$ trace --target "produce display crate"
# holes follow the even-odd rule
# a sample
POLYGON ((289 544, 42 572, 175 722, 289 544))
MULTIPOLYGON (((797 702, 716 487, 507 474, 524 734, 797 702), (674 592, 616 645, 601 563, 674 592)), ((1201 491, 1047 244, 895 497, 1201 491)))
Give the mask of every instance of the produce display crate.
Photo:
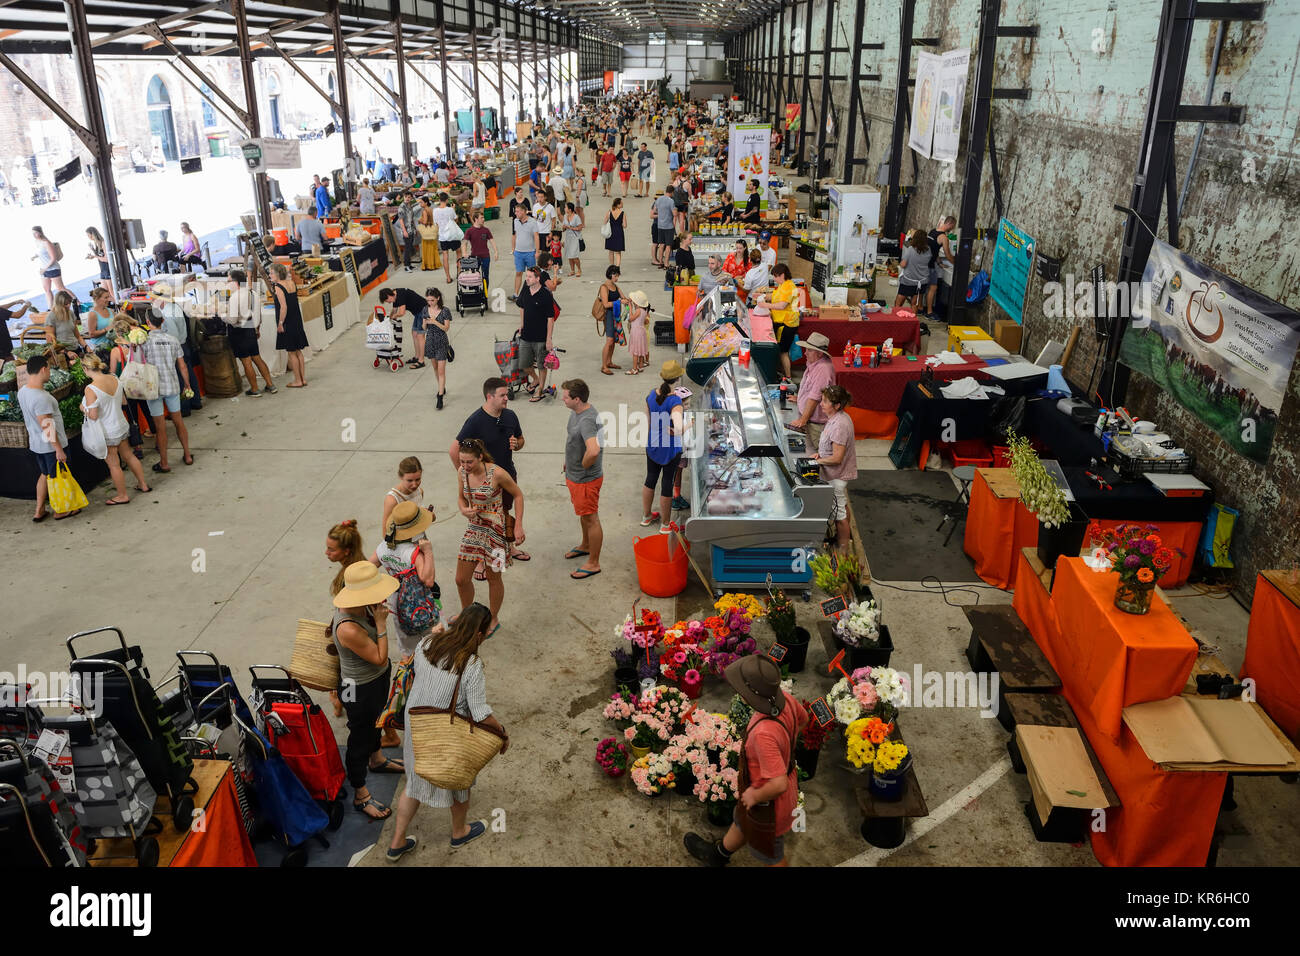
POLYGON ((24 449, 28 447, 28 436, 25 424, 21 422, 0 422, 0 448, 20 448, 24 449))
POLYGON ((1131 456, 1112 446, 1110 452, 1113 462, 1122 476, 1130 478, 1140 478, 1143 473, 1174 474, 1182 474, 1191 473, 1195 466, 1195 456, 1189 453, 1184 458, 1164 459, 1147 458, 1131 456))

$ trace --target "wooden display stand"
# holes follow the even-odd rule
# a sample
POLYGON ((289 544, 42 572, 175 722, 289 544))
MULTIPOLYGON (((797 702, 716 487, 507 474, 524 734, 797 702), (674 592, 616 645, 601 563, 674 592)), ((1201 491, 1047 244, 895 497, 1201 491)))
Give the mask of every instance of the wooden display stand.
POLYGON ((1061 680, 1012 606, 1002 605, 991 607, 968 607, 964 610, 972 629, 966 655, 975 672, 996 672, 999 676, 999 695, 998 720, 1007 731, 1014 731, 1015 723, 1009 703, 1012 698, 1023 695, 1059 691, 1061 680))

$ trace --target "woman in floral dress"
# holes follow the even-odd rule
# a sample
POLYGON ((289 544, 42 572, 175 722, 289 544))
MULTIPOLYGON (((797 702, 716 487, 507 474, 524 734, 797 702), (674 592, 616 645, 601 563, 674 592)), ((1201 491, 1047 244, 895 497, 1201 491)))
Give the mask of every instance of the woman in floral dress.
POLYGON ((499 613, 504 597, 503 569, 509 564, 510 549, 502 501, 502 491, 513 496, 513 543, 523 544, 523 495, 516 482, 504 469, 495 467, 492 457, 479 439, 466 439, 459 442, 458 503, 460 511, 469 521, 458 554, 456 582, 462 609, 475 602, 473 571, 480 562, 487 576, 491 627, 489 638, 500 627, 499 613))

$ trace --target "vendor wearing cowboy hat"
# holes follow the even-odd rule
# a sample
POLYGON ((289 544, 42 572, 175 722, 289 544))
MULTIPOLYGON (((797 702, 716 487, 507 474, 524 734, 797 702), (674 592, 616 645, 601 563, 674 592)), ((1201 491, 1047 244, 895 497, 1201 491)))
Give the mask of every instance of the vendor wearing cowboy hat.
POLYGON ((796 405, 799 414, 790 424, 790 428, 806 431, 809 451, 816 453, 827 417, 821 406, 822 390, 835 383, 835 370, 829 354, 830 341, 824 333, 814 332, 806 340, 799 340, 806 358, 806 367, 798 389, 796 405))
POLYGON ((349 782, 354 790, 353 809, 379 821, 391 815, 391 809, 375 800, 366 787, 367 772, 405 773, 402 762, 385 757, 379 747, 381 732, 376 723, 387 702, 390 680, 387 623, 390 613, 385 601, 398 590, 398 582, 368 561, 358 561, 344 569, 344 588, 333 598, 336 609, 332 625, 332 635, 340 666, 340 696, 347 715, 348 736, 345 747, 344 763, 349 782))
POLYGON ((650 424, 646 448, 647 464, 646 478, 642 492, 642 527, 646 527, 660 520, 660 533, 670 533, 671 513, 674 486, 683 455, 683 402, 675 390, 676 384, 686 372, 677 360, 668 360, 660 367, 661 384, 647 395, 646 401, 650 424), (652 512, 651 507, 656 485, 660 488, 660 511, 652 512))
MULTIPOLYGON (((795 743, 809 720, 805 708, 781 687, 781 676, 779 666, 765 655, 749 655, 736 661, 725 670, 726 680, 754 710, 744 734, 741 755, 741 779, 749 782, 739 795, 739 802, 747 810, 771 801, 775 810, 775 845, 772 854, 761 853, 751 845, 751 853, 767 865, 785 866, 783 835, 792 828, 798 793, 794 756, 795 743)), ((694 833, 685 835, 684 843, 691 856, 710 866, 724 867, 736 851, 747 843, 746 833, 734 821, 721 841, 710 841, 694 833)))

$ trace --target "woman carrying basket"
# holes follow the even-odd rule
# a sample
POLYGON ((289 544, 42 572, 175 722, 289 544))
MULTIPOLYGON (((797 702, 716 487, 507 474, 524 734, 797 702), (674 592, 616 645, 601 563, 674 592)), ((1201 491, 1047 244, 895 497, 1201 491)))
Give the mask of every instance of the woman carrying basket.
MULTIPOLYGON (((505 737, 500 753, 504 754, 510 745, 505 729, 493 714, 487 702, 483 662, 478 655, 479 646, 488 635, 493 613, 481 604, 471 602, 450 625, 437 625, 416 651, 413 660, 413 675, 407 698, 407 727, 411 728, 410 710, 417 707, 454 708, 459 715, 490 727, 505 737)), ((444 790, 412 772, 407 775, 406 789, 398 801, 394 833, 385 859, 393 864, 417 846, 417 838, 406 836, 406 832, 421 804, 450 810, 452 826, 450 844, 452 849, 462 847, 486 832, 486 821, 466 822, 471 790, 444 790)), ((404 765, 413 769, 417 766, 415 733, 407 731, 404 747, 404 765)))

